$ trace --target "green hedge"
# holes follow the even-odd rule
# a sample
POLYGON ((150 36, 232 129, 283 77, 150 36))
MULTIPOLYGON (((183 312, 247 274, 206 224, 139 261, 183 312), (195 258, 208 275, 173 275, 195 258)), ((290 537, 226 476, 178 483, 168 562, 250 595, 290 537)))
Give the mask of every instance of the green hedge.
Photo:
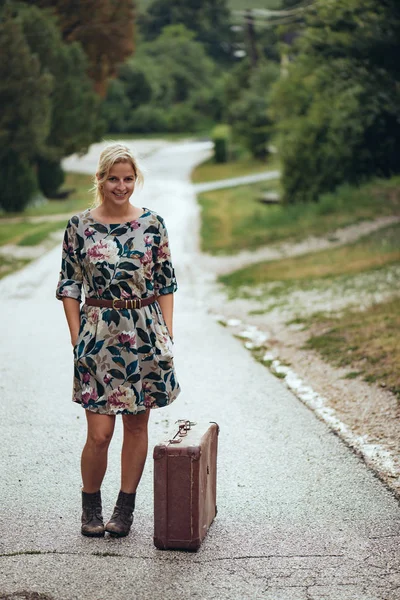
POLYGON ((214 146, 214 159, 216 163, 225 163, 229 160, 230 154, 231 132, 230 126, 222 124, 215 126, 212 132, 212 139, 214 146))

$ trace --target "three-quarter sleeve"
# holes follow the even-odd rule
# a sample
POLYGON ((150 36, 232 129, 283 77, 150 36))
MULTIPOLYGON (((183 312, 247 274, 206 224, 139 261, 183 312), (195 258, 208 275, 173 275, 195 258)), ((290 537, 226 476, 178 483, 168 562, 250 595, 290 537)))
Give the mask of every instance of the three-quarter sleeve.
POLYGON ((67 297, 81 301, 81 297, 82 283, 83 279, 79 256, 79 239, 73 217, 68 223, 65 231, 62 250, 62 259, 60 275, 56 290, 56 298, 60 300, 67 297))
POLYGON ((172 264, 167 229, 164 220, 160 217, 158 217, 160 224, 160 241, 157 252, 154 269, 154 290, 156 295, 164 295, 174 293, 178 288, 174 269, 172 264))

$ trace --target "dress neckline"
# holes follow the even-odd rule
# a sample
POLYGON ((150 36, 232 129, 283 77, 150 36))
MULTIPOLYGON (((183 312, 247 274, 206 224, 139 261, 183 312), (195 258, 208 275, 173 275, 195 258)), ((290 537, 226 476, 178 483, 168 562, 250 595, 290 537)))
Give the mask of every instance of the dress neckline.
POLYGON ((91 209, 87 209, 86 211, 86 215, 85 216, 90 218, 94 223, 108 227, 111 227, 122 226, 130 224, 130 223, 138 221, 149 214, 150 214, 150 210, 144 207, 141 207, 143 211, 144 212, 135 219, 132 219, 128 221, 117 223, 105 223, 97 220, 93 217, 91 213, 91 209))

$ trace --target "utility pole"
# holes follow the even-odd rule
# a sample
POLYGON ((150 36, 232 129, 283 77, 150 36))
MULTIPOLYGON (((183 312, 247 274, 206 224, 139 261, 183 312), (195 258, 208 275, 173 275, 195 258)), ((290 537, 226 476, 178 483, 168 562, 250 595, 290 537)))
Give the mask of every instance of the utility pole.
POLYGON ((250 8, 245 11, 245 16, 246 32, 248 43, 249 53, 251 64, 253 68, 257 66, 258 60, 259 58, 256 41, 256 37, 254 25, 254 19, 253 12, 250 8))

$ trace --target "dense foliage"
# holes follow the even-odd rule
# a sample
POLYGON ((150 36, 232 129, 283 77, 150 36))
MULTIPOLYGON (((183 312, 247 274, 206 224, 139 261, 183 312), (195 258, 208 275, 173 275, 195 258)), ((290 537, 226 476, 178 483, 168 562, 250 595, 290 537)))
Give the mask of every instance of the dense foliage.
POLYGON ((2 58, 0 65, 0 101, 2 108, 0 115, 0 167, 5 175, 5 183, 0 192, 0 207, 7 211, 22 210, 32 197, 38 187, 47 194, 50 188, 54 191, 55 181, 62 181, 61 173, 53 174, 44 167, 45 162, 55 164, 54 169, 58 172, 60 159, 74 152, 86 150, 92 142, 98 139, 103 129, 98 116, 100 101, 87 74, 87 59, 79 43, 68 44, 62 41, 61 34, 55 19, 48 12, 24 2, 6 2, 0 8, 0 50, 2 58), (38 170, 40 175, 37 182, 38 170))
POLYGON ((131 0, 80 0, 24 0, 25 2, 50 11, 57 19, 57 23, 64 41, 69 43, 78 42, 84 51, 88 61, 88 76, 93 80, 96 91, 103 97, 106 93, 108 77, 115 77, 119 65, 134 52, 134 37, 133 32, 135 3, 131 0))
POLYGON ((45 11, 33 6, 25 6, 20 8, 18 18, 20 22, 31 53, 39 59, 41 72, 50 74, 52 81, 52 90, 50 108, 50 128, 45 142, 45 146, 40 153, 46 155, 49 159, 57 160, 74 152, 88 148, 92 141, 100 133, 98 120, 96 114, 99 100, 93 89, 92 83, 86 73, 87 67, 86 57, 80 45, 76 42, 68 44, 62 42, 61 35, 54 19, 50 18, 45 11))
POLYGON ((120 67, 118 79, 111 82, 104 107, 104 116, 109 123, 110 131, 116 132, 193 131, 203 127, 207 127, 216 114, 214 87, 216 72, 214 63, 207 55, 202 44, 195 40, 195 34, 181 25, 172 25, 164 28, 160 36, 151 42, 142 42, 138 47, 137 53, 120 67))
POLYGON ((332 190, 342 182, 358 183, 375 175, 387 177, 400 171, 400 67, 397 59, 400 49, 400 5, 394 0, 377 3, 372 0, 338 0, 331 2, 317 0, 307 19, 307 28, 298 43, 297 51, 286 76, 276 86, 271 114, 277 122, 281 135, 280 151, 283 163, 283 181, 286 202, 317 200, 321 193, 332 190))
POLYGON ((228 120, 232 123, 234 136, 257 158, 264 159, 268 156, 268 145, 273 132, 273 123, 268 113, 272 84, 279 78, 279 69, 277 65, 271 62, 261 62, 255 70, 250 70, 246 87, 239 92, 233 102, 229 103, 228 114, 228 120))
POLYGON ((32 54, 23 32, 22 23, 14 17, 12 10, 8 7, 3 12, 0 24, 0 53, 2 57, 0 64, 0 103, 2 107, 0 114, 0 167, 3 177, 3 183, 0 194, 0 206, 6 210, 15 210, 22 210, 35 190, 33 163, 35 152, 43 150, 50 127, 50 95, 52 88, 52 79, 50 75, 41 71, 41 66, 37 56, 32 54))
POLYGON ((226 0, 181 0, 153 0, 147 11, 140 15, 138 22, 139 28, 146 41, 155 40, 162 32, 165 27, 172 25, 182 24, 188 29, 194 32, 197 41, 203 44, 205 51, 217 61, 226 61, 231 59, 231 52, 232 35, 230 27, 230 12, 226 0))

